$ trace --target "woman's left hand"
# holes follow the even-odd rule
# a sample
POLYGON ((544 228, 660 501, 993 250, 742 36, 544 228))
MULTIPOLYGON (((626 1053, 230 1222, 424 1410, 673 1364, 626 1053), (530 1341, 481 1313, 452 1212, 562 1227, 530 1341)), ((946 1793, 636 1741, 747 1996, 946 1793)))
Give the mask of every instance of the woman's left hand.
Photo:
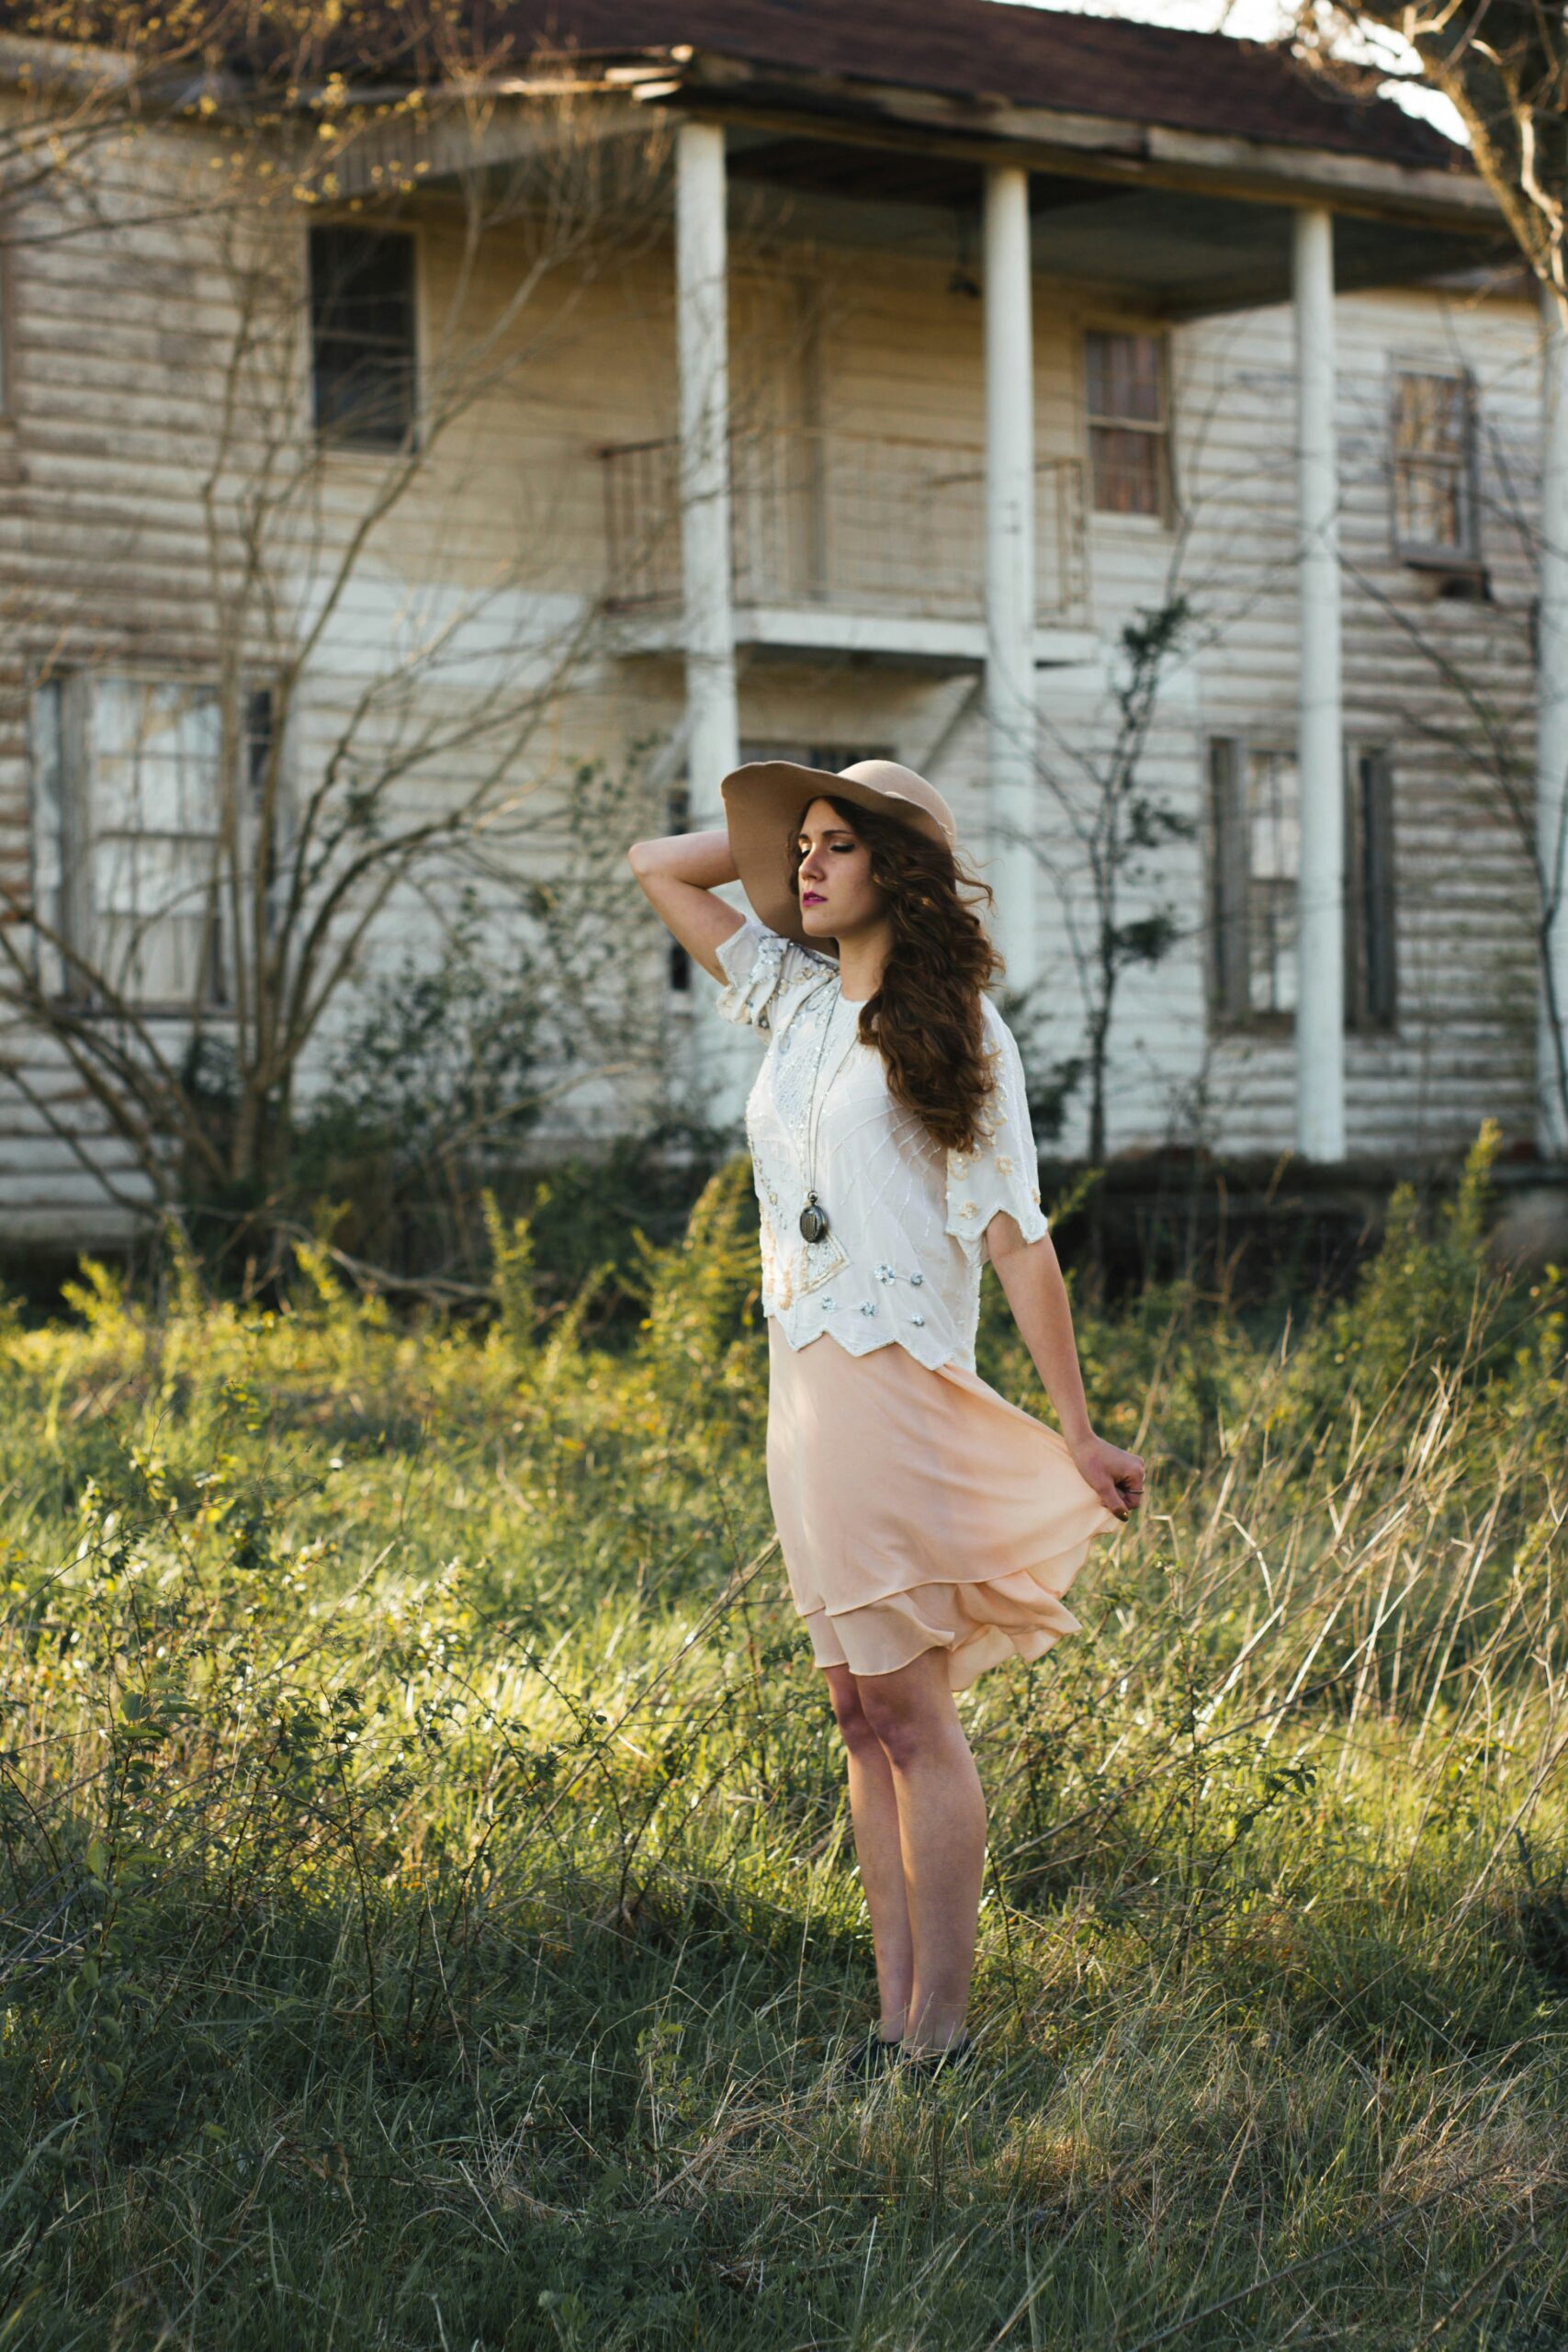
POLYGON ((1142 1458, 1091 1434, 1070 1448, 1076 1466, 1108 1510, 1123 1522, 1144 1498, 1145 1465, 1142 1458))

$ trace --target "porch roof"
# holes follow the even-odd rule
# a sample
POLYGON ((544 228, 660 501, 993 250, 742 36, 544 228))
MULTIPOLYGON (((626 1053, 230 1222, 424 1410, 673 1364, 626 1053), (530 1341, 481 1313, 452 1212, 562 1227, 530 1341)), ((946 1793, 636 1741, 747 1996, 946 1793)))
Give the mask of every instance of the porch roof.
MULTIPOLYGON (((529 153, 528 94, 566 83, 597 104, 606 135, 665 108, 725 123, 733 178, 750 184, 754 221, 773 204, 792 231, 953 258, 954 223, 976 211, 985 165, 1009 160, 1029 168, 1037 268, 1172 317, 1280 300, 1291 289, 1291 208, 1320 204, 1334 212, 1336 281, 1342 288, 1411 284, 1517 262, 1497 203, 1465 149, 1372 90, 1359 95, 1314 72, 1286 47, 994 0, 352 0, 316 48, 308 73, 285 74, 293 100, 311 104, 319 77, 331 70, 352 102, 422 88, 427 106, 378 130, 341 164, 346 188, 374 158, 418 157, 432 187, 447 172, 529 153), (473 126, 474 69, 498 103, 482 132, 473 126)), ((282 12, 195 3, 214 17, 205 72, 219 64, 235 95, 293 66, 280 48, 282 12)), ((113 0, 80 0, 72 17, 78 40, 113 36, 113 0)), ((38 1, 0 0, 0 31, 39 23, 38 1)))
POLYGON ((987 0, 468 0, 472 30, 526 73, 571 59, 592 84, 727 123, 733 176, 775 193, 794 227, 832 239, 852 212, 869 240, 951 254, 953 214, 977 203, 984 164, 1006 158, 1030 167, 1037 267, 1173 315, 1266 303, 1290 291, 1291 208, 1307 200, 1335 211, 1336 281, 1344 288, 1417 282, 1517 259, 1495 201, 1464 148, 1372 90, 1359 96, 1310 68, 1286 47, 987 0))
POLYGON ((1320 73, 1282 42, 1271 44, 998 0, 346 0, 303 36, 289 10, 265 0, 239 8, 213 0, 149 17, 113 0, 0 0, 0 45, 58 59, 91 48, 152 77, 176 104, 197 89, 267 87, 309 105, 331 74, 344 96, 375 98, 414 89, 472 99, 478 85, 519 94, 574 65, 580 86, 757 116, 778 111, 820 138, 911 133, 927 159, 959 141, 972 153, 999 144, 1039 152, 1021 158, 1050 170, 1053 153, 1100 172, 1169 175, 1196 169, 1253 183, 1259 196, 1287 178, 1324 199, 1372 204, 1397 199, 1455 221, 1495 221, 1496 206, 1465 149, 1356 79, 1320 73))
POLYGON ((1427 171, 1472 174, 1468 153, 1431 126, 1375 94, 1358 96, 1314 72, 1287 48, 1121 19, 1051 11, 1007 0, 478 0, 470 13, 476 34, 529 57, 547 50, 603 58, 662 56, 688 70, 693 82, 757 92, 771 81, 802 103, 812 91, 820 107, 864 105, 869 85, 937 95, 970 110, 976 127, 1021 108, 1315 149, 1427 171), (740 81, 722 72, 726 63, 743 70, 740 81))

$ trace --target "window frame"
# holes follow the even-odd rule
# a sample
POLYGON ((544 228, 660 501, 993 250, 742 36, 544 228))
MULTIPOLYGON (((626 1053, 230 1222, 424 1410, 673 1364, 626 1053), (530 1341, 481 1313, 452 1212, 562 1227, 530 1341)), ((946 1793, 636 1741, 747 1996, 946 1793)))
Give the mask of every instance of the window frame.
MULTIPOLYGON (((1290 1039, 1295 1033, 1295 1012, 1256 1009, 1251 1006, 1252 922, 1246 784, 1253 756, 1298 756, 1286 729, 1249 730, 1213 729, 1203 739, 1205 796, 1204 881, 1207 945, 1204 978, 1209 1035, 1219 1038, 1290 1039), (1231 806, 1228 826, 1215 820, 1221 800, 1231 806)), ((1382 738, 1348 738, 1344 762, 1344 1029, 1347 1035, 1393 1036, 1399 1027, 1397 861, 1394 818, 1395 770, 1392 746, 1382 738)))
POLYGON ((1388 399, 1389 510, 1391 544, 1396 559, 1403 564, 1418 570, 1479 573, 1485 568, 1481 538, 1478 453, 1479 401, 1475 376, 1468 367, 1395 357, 1391 362, 1388 399), (1457 459, 1402 453, 1399 441, 1403 384, 1416 379, 1461 386, 1462 394, 1462 444, 1457 459), (1458 475, 1461 506, 1467 526, 1466 544, 1448 544, 1404 537, 1400 526, 1401 476, 1409 468, 1433 472, 1442 468, 1458 475))
POLYGON ((1170 334, 1166 327, 1122 319, 1090 317, 1080 322, 1077 338, 1078 407, 1081 420, 1086 514, 1090 526, 1111 525, 1168 531, 1174 525, 1177 510, 1170 334), (1160 413, 1157 421, 1105 417, 1090 412, 1089 344, 1094 335, 1152 342, 1158 354, 1160 413), (1096 499, 1095 430, 1140 432, 1156 442, 1157 457, 1157 505, 1152 510, 1132 510, 1099 505, 1096 499))
POLYGON ((322 456, 383 462, 414 455, 423 447, 426 435, 426 256, 421 225, 416 222, 373 221, 333 214, 304 223, 303 308, 306 326, 303 393, 308 436, 322 456), (324 424, 320 413, 318 387, 318 345, 314 241, 319 234, 344 233, 402 241, 410 254, 408 397, 407 421, 397 441, 351 438, 340 427, 324 424))
MULTIPOLYGON (((160 829, 106 827, 98 823, 94 702, 99 688, 175 686, 220 695, 213 675, 134 664, 55 671, 34 678, 28 698, 30 888, 35 907, 48 895, 54 902, 43 916, 59 944, 33 931, 34 974, 41 994, 85 1015, 118 1018, 120 1007, 140 1023, 182 1022, 194 1027, 235 1017, 233 963, 237 946, 221 906, 212 910, 221 928, 217 944, 209 935, 201 947, 204 980, 187 1000, 123 993, 110 973, 115 997, 93 987, 89 975, 105 972, 104 911, 95 899, 95 861, 101 840, 113 836, 221 841, 220 820, 211 831, 168 835, 160 829), (53 745, 45 745, 39 717, 52 708, 53 745)), ((248 863, 258 852, 254 799, 258 742, 269 741, 276 713, 276 681, 248 674, 242 682, 246 795, 242 853, 248 863), (268 736, 258 737, 254 721, 265 703, 268 736)), ((290 797, 285 745, 275 811, 273 876, 276 880, 278 845, 287 838, 290 797)))

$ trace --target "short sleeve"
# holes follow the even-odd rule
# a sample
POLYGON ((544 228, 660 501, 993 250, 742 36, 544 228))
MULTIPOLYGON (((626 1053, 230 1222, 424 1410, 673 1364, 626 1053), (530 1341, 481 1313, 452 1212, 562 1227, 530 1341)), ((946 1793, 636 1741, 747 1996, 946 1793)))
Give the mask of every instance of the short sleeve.
POLYGON ((1043 1237, 1049 1226, 1041 1205, 1037 1155, 1029 1114, 1021 1059, 1011 1032, 988 999, 984 999, 987 1058, 994 1072, 992 1091, 981 1114, 976 1147, 967 1152, 950 1148, 947 1154, 947 1229, 979 1256, 987 1228, 998 1211, 1011 1214, 1026 1243, 1043 1237))
POLYGON ((715 951, 728 980, 717 1000, 717 1010, 726 1019, 766 1032, 773 1028, 780 998, 791 990, 831 974, 836 968, 831 960, 767 928, 754 917, 748 917, 715 951))

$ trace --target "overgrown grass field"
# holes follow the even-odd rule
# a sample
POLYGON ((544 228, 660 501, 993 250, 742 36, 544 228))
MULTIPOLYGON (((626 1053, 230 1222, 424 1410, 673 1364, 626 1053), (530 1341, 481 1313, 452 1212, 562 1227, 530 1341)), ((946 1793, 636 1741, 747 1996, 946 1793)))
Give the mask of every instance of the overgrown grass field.
MULTIPOLYGON (((961 1702, 993 1808, 971 2071, 932 2086, 835 2089, 829 2058, 873 2013, 870 1953, 830 1721, 773 1549, 762 1467, 766 1370, 745 1165, 714 1180, 681 1247, 644 1252, 645 1321, 630 1339, 595 1331, 592 1285, 567 1313, 538 1310, 525 1232, 496 1230, 496 1313, 484 1324, 397 1319, 305 1250, 287 1312, 212 1304, 190 1277, 156 1316, 90 1272, 68 1318, 5 1331, 0 1669, 0 2346, 71 2347, 754 2348, 759 2352, 1152 2352, 1155 2346, 1563 2352, 1568 2346, 1568 1832, 1564 1801, 1564 1317, 1557 1280, 1499 1285, 1482 1271, 1483 1148, 1459 1202, 1427 1232, 1404 1202, 1351 1301, 1252 1321, 1173 1285, 1079 1326, 1099 1425, 1150 1459, 1145 1514, 1092 1555, 1071 1597, 1088 1629, 1035 1666, 998 1668, 961 1702)), ((1038 1386, 988 1277, 981 1371, 1034 1408, 1038 1386)))

